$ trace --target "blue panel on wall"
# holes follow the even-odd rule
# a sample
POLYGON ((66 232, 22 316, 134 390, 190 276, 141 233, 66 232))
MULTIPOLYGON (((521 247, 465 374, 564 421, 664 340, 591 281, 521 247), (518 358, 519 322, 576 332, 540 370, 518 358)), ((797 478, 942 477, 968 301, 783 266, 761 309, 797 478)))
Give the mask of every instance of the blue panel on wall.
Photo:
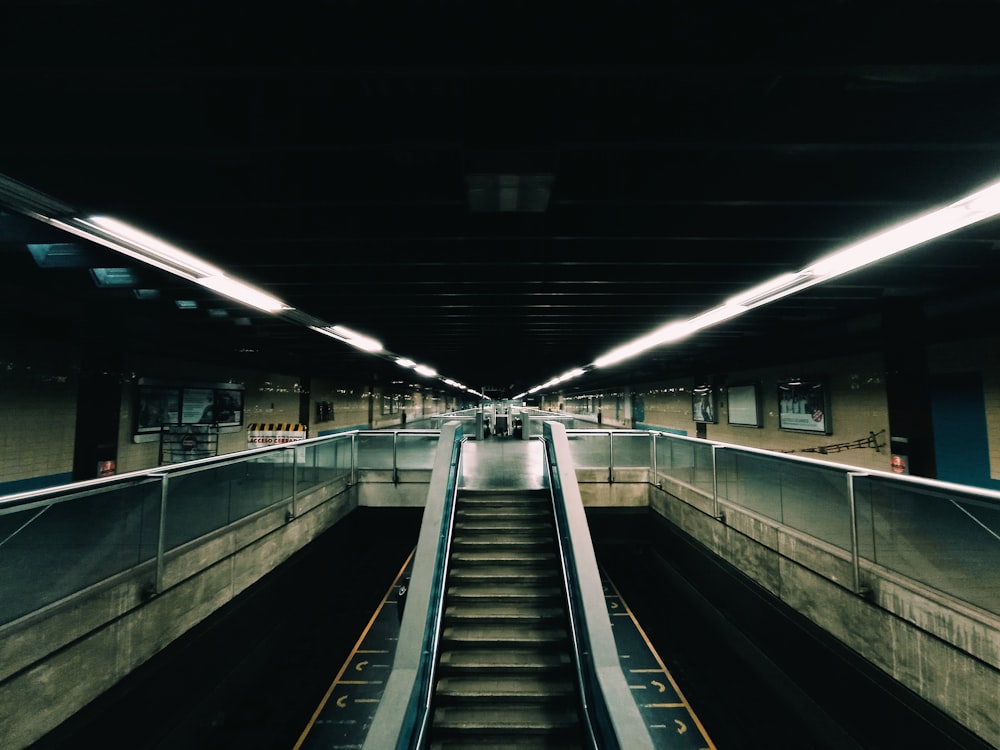
POLYGON ((1000 481, 990 478, 989 450, 982 380, 978 373, 932 376, 931 383, 932 415, 933 421, 935 458, 939 480, 993 489, 1000 489, 1000 481))
POLYGON ((0 496, 33 491, 72 483, 72 473, 59 474, 5 482, 0 482, 0 496))

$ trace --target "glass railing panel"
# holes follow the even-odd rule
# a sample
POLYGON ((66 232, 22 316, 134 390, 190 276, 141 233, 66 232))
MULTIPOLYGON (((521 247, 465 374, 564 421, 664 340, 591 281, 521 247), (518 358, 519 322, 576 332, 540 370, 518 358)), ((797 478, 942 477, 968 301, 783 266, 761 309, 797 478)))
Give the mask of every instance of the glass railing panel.
POLYGON ((714 490, 712 448, 711 444, 689 440, 681 440, 660 434, 656 439, 656 451, 657 471, 664 476, 683 484, 692 486, 710 497, 714 490))
POLYGON ((894 482, 890 478, 867 477, 855 482, 864 489, 856 490, 856 496, 861 496, 870 513, 865 525, 859 524, 859 550, 871 549, 876 563, 974 605, 1000 614, 1000 588, 996 584, 996 573, 1000 567, 1000 504, 990 499, 957 493, 949 496, 937 490, 894 482))
POLYGON ((350 474, 352 455, 352 440, 348 437, 317 443, 311 443, 297 447, 297 492, 302 493, 350 474))
POLYGON ((817 466, 811 464, 786 462, 782 466, 780 478, 783 522, 788 526, 848 551, 852 549, 848 474, 841 468, 817 466))
POLYGON ((422 434, 399 433, 397 440, 397 468, 403 470, 432 470, 439 439, 439 432, 422 434))
POLYGON ((651 464, 651 443, 652 439, 650 433, 612 433, 614 464, 615 468, 649 468, 651 464))
POLYGON ((255 456, 240 465, 244 467, 244 472, 233 472, 231 476, 229 524, 291 497, 293 490, 293 450, 290 446, 281 450, 255 456))
POLYGON ((717 454, 719 499, 740 506, 778 522, 782 522, 781 487, 782 459, 730 450, 718 449, 717 454))
MULTIPOLYGON (((577 469, 609 469, 611 464, 610 441, 610 433, 604 432, 597 432, 593 433, 568 433, 567 437, 571 455, 577 469)), ((543 422, 539 421, 539 426, 543 426, 543 422)))
POLYGON ((165 552, 225 526, 230 518, 231 489, 246 472, 242 463, 210 467, 200 471, 185 474, 171 475, 168 481, 168 494, 164 536, 165 552))
POLYGON ((156 480, 133 485, 110 487, 101 493, 36 507, 29 507, 0 514, 0 624, 6 623, 154 557, 157 549, 160 495, 160 482, 156 480))
POLYGON ((384 432, 368 432, 360 433, 356 436, 357 456, 357 468, 361 470, 391 470, 393 466, 393 451, 394 433, 390 431, 384 432))

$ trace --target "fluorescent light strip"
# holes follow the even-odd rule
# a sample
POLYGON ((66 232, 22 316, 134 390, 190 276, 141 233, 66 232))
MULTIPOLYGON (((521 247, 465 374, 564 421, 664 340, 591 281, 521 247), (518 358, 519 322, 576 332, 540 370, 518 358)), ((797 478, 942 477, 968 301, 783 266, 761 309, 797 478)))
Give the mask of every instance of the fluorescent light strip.
POLYGON ((339 325, 322 327, 318 326, 309 326, 310 329, 327 336, 365 351, 374 353, 382 350, 383 346, 380 342, 370 337, 358 333, 339 325))
POLYGON ((167 243, 154 236, 111 217, 94 216, 83 219, 73 219, 67 222, 51 219, 48 223, 71 233, 102 245, 127 256, 208 288, 224 296, 268 313, 274 313, 293 309, 280 300, 250 285, 226 275, 224 271, 190 253, 167 243))
MULTIPOLYGON (((55 218, 56 215, 70 215, 72 209, 0 174, 0 200, 16 206, 17 210, 37 220, 212 290, 217 293, 269 313, 291 313, 287 318, 313 330, 368 352, 381 352, 384 348, 379 341, 341 326, 323 326, 322 322, 296 310, 270 294, 229 276, 221 269, 184 250, 117 219, 106 216, 75 217, 64 220, 55 218)), ((428 377, 437 377, 438 373, 432 368, 417 364, 408 358, 398 357, 395 362, 428 377)), ((447 384, 485 398, 483 394, 453 380, 444 380, 447 384)))
POLYGON ((223 275, 195 278, 195 282, 224 296, 268 313, 276 313, 290 308, 280 300, 236 279, 223 275))
MULTIPOLYGON (((1000 214, 1000 182, 995 182, 945 207, 925 213, 821 258, 798 272, 782 274, 729 299, 724 304, 687 320, 669 323, 646 335, 611 350, 594 361, 593 367, 605 367, 619 363, 657 346, 677 341, 697 331, 730 319, 753 308, 761 306, 871 264, 929 241, 1000 214)), ((533 393, 560 381, 554 380, 527 392, 533 393)))

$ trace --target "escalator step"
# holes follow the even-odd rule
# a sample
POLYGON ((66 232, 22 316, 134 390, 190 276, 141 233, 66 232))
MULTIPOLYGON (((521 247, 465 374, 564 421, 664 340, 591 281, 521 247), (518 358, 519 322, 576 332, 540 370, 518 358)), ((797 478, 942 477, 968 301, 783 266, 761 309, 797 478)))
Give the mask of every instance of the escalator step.
POLYGON ((481 534, 471 535, 462 531, 453 538, 453 550, 460 551, 467 547, 474 549, 488 546, 551 547, 554 543, 550 536, 527 531, 515 533, 506 531, 492 534, 481 534))
POLYGON ((478 565, 465 565, 453 567, 449 574, 453 582, 514 582, 559 581, 559 572, 544 568, 538 568, 521 565, 501 565, 488 566, 478 565))
POLYGON ((510 699, 517 700, 527 699, 546 703, 560 701, 575 694, 575 685, 568 679, 548 678, 531 675, 489 675, 485 676, 469 675, 445 676, 438 680, 436 696, 441 701, 440 705, 451 705, 453 701, 459 700, 465 705, 487 701, 504 702, 510 699))
POLYGON ((483 735, 495 735, 513 732, 538 733, 562 730, 576 730, 578 718, 574 709, 568 706, 540 706, 527 704, 525 705, 507 705, 500 707, 482 707, 470 708, 447 706, 441 706, 435 710, 434 724, 437 729, 444 731, 474 732, 483 735))
POLYGON ((566 628, 532 624, 513 623, 509 624, 463 624, 445 625, 442 634, 446 643, 484 645, 489 644, 520 644, 541 643, 566 645, 567 633, 566 628))
POLYGON ((561 623, 565 616, 564 609, 560 606, 540 606, 534 603, 514 602, 499 602, 492 599, 482 602, 476 601, 451 604, 446 607, 445 614, 446 622, 451 623, 464 620, 515 621, 519 620, 532 621, 557 620, 561 623))
POLYGON ((523 734, 516 737, 499 738, 487 736, 455 736, 433 741, 428 745, 429 750, 579 750, 583 745, 575 737, 536 735, 523 734))
POLYGON ((572 664, 569 654, 547 648, 529 649, 486 649, 466 648, 444 652, 440 661, 442 668, 467 669, 482 671, 494 670, 521 671, 555 670, 569 668, 572 664))
POLYGON ((450 602, 452 597, 464 600, 477 600, 481 601, 489 599, 505 602, 520 600, 527 602, 541 600, 551 600, 562 601, 562 589, 556 585, 545 582, 526 581, 506 583, 487 583, 471 582, 449 585, 447 592, 450 602))
POLYGON ((501 564, 508 563, 553 565, 556 561, 556 553, 549 551, 538 551, 506 550, 502 549, 484 549, 456 550, 452 553, 452 557, 455 562, 501 564))
POLYGON ((544 530, 551 535, 553 527, 549 524, 532 519, 524 518, 520 519, 514 518, 499 518, 495 516, 483 517, 456 519, 455 527, 457 531, 476 531, 486 533, 491 533, 495 531, 507 531, 516 532, 528 529, 537 530, 544 530))

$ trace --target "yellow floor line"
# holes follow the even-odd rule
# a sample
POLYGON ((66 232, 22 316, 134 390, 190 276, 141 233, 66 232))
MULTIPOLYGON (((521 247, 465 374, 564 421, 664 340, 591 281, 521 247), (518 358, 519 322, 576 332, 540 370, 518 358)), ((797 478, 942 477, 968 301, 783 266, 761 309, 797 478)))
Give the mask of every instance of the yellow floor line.
POLYGON ((608 583, 613 589, 625 608, 635 627, 676 692, 682 703, 677 705, 685 708, 697 727, 702 736, 708 744, 707 750, 717 750, 714 744, 697 716, 647 636, 624 599, 613 582, 608 578, 608 583))
MULTIPOLYGON (((311 717, 307 725, 293 747, 293 750, 299 750, 319 717, 348 667, 356 654, 360 652, 360 647, 379 615, 390 595, 394 592, 397 582, 414 556, 412 551, 400 569, 396 577, 360 636, 351 652, 321 700, 311 717)), ((366 651, 362 653, 388 653, 385 651, 366 651)))

